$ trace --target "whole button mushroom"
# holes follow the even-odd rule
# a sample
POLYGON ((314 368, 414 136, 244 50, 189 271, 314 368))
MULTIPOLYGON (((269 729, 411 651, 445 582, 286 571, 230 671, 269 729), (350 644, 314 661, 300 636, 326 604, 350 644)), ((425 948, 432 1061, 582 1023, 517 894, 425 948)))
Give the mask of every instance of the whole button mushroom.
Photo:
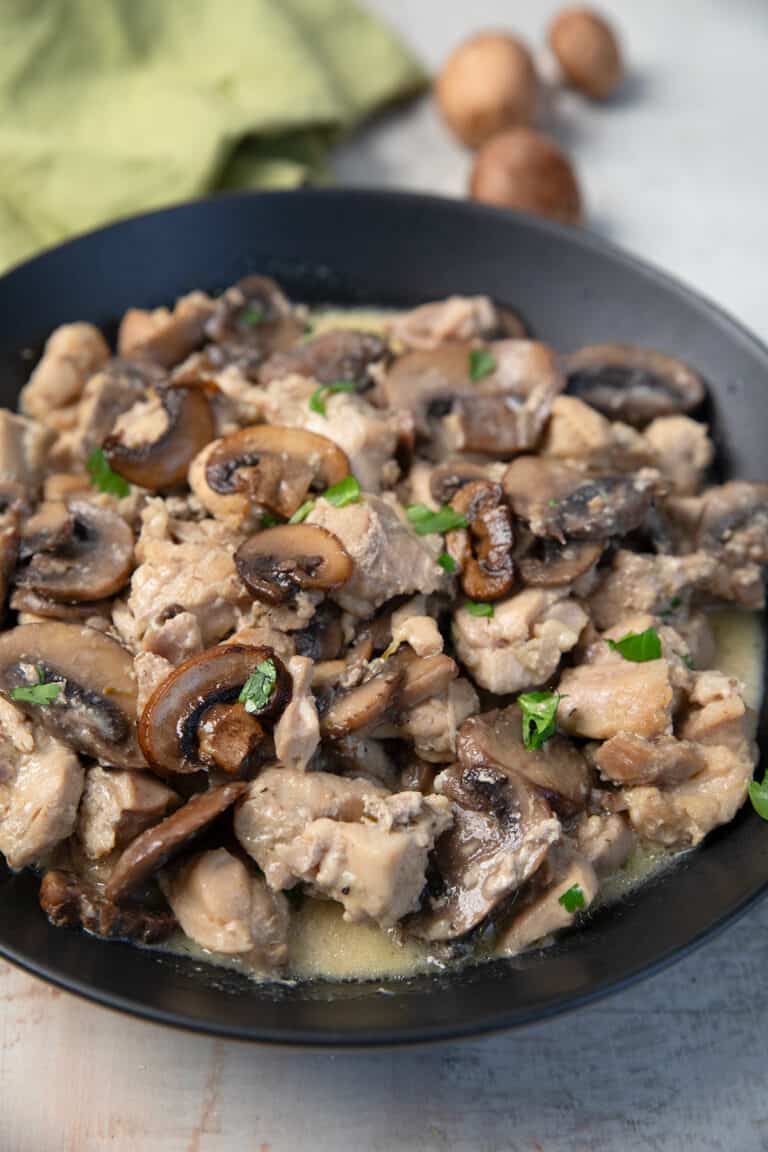
POLYGON ((477 155, 471 174, 469 192, 473 199, 555 219, 568 224, 579 224, 582 219, 581 195, 578 180, 569 159, 549 137, 525 128, 516 128, 496 136, 481 148, 477 155))
POLYGON ((532 58, 528 50, 519 40, 507 34, 486 32, 475 36, 458 46, 446 62, 436 81, 435 93, 442 116, 453 132, 467 146, 475 148, 503 129, 518 125, 528 125, 534 120, 537 98, 537 78, 532 58))
POLYGON ((550 26, 548 37, 550 46, 568 83, 595 101, 604 100, 611 96, 622 83, 624 71, 619 43, 613 29, 601 15, 587 7, 573 7, 562 10, 555 18, 550 26))

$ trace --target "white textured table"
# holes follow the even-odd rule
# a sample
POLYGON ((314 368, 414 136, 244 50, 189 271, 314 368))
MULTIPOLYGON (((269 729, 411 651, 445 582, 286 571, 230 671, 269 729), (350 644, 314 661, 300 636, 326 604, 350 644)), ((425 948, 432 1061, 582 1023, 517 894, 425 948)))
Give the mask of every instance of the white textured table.
MULTIPOLYGON (((280 1054, 173 1033, 91 1007, 0 964, 0 1152, 326 1152, 403 1149, 437 1152, 751 1152, 768 1149, 765 970, 768 959, 768 906, 763 906, 673 969, 605 1003, 516 1035, 426 1051, 346 1056, 280 1054)), ((605 4, 623 28, 636 70, 625 99, 612 109, 586 109, 570 97, 560 102, 560 136, 580 165, 593 227, 694 283, 768 338, 766 301, 768 159, 764 121, 768 99, 768 5, 762 0, 616 0, 605 4)), ((381 124, 338 154, 339 181, 461 193, 468 158, 447 139, 428 104, 381 124)), ((471 28, 506 24, 537 37, 555 5, 521 0, 376 0, 376 6, 405 32, 433 66, 471 28)))

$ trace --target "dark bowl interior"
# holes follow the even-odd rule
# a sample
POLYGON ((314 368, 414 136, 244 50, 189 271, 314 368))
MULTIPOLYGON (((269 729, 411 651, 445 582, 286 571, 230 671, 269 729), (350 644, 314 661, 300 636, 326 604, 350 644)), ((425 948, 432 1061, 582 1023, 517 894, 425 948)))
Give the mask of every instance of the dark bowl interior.
MULTIPOLYGON (((11 406, 46 335, 61 322, 88 319, 113 332, 116 319, 130 305, 157 306, 195 287, 216 291, 249 272, 274 274, 295 298, 318 302, 409 304, 456 293, 487 293, 521 312, 533 333, 562 350, 603 340, 645 343, 684 357, 710 382, 712 421, 726 474, 766 480, 768 350, 715 307, 675 282, 588 235, 481 206, 417 196, 324 190, 224 197, 127 220, 46 253, 0 278, 0 403, 11 406)), ((431 1040, 515 1026, 579 1004, 651 971, 699 941, 755 900, 768 883, 768 831, 748 806, 732 824, 711 835, 703 847, 614 907, 600 911, 549 951, 478 967, 453 976, 424 976, 402 982, 261 988, 226 972, 50 927, 37 906, 35 877, 0 871, 0 954, 49 980, 108 1005, 164 1022, 236 1038, 301 1045, 368 1045, 431 1040)), ((762 710, 760 746, 765 748, 766 710, 762 710)))

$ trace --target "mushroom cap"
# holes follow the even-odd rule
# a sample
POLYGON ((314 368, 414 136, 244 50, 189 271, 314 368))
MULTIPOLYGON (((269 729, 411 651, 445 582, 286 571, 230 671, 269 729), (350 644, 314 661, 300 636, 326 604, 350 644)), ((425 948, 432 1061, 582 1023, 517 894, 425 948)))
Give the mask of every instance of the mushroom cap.
POLYGON ((166 428, 155 441, 132 447, 124 443, 119 435, 110 435, 103 443, 104 455, 110 467, 133 484, 153 490, 169 488, 185 480, 189 466, 196 455, 214 436, 214 419, 209 402, 203 391, 193 388, 168 387, 156 390, 166 416, 166 428))
POLYGON ((375 726, 389 709, 394 706, 403 677, 403 668, 393 664, 361 684, 340 693, 335 697, 321 718, 321 731, 323 736, 336 740, 375 726))
POLYGON ((533 541, 533 547, 523 556, 518 558, 517 563, 518 571, 523 584, 532 587, 559 587, 571 583, 587 572, 598 562, 603 551, 603 542, 577 541, 569 541, 564 544, 550 538, 540 538, 533 541))
POLYGON ((129 324, 139 329, 145 314, 130 309, 123 318, 118 339, 120 353, 135 359, 145 359, 167 369, 181 361, 203 342, 205 327, 214 310, 214 302, 202 292, 193 292, 177 301, 173 311, 157 324, 150 313, 146 334, 135 340, 130 337, 129 324))
POLYGON ((386 342, 378 333, 343 328, 327 330, 282 352, 275 353, 262 367, 259 373, 259 381, 264 385, 293 374, 314 378, 319 384, 329 384, 339 381, 350 381, 362 388, 369 382, 369 368, 372 363, 384 359, 388 350, 386 342))
POLYGON ((57 698, 41 706, 19 700, 14 703, 79 752, 97 758, 102 764, 126 768, 145 767, 136 739, 137 694, 131 655, 113 639, 94 629, 76 624, 51 621, 18 626, 0 635, 0 691, 8 695, 13 688, 38 683, 41 676, 44 682, 59 681, 65 684, 57 698))
POLYGON ((598 344, 584 347, 565 358, 565 368, 568 391, 608 417, 642 428, 655 418, 691 412, 703 402, 706 390, 701 377, 683 361, 655 350, 627 344, 598 344))
POLYGON ((452 508, 468 517, 469 525, 467 529, 454 531, 447 535, 446 542, 450 554, 455 557, 460 556, 462 589, 474 601, 485 602, 503 599, 510 591, 514 581, 514 566, 512 555, 514 536, 510 511, 504 502, 501 485, 485 480, 475 480, 468 483, 458 490, 452 501, 452 508))
MULTIPOLYGON (((215 766, 214 758, 206 754, 207 740, 201 745, 206 718, 210 710, 219 705, 236 705, 246 681, 262 662, 271 661, 276 671, 275 685, 263 707, 247 715, 258 722, 272 721, 290 700, 292 689, 291 676, 272 648, 230 643, 211 648, 179 665, 154 691, 144 707, 139 726, 139 740, 149 766, 160 775, 192 773, 215 766)), ((253 750, 246 740, 246 752, 253 750)))
POLYGON ((593 100, 605 100, 622 84, 624 70, 620 47, 615 32, 607 21, 593 9, 582 6, 575 6, 563 10, 556 15, 548 30, 548 42, 567 81, 593 100))
POLYGON ((477 153, 470 178, 469 193, 473 199, 555 219, 567 224, 579 224, 582 220, 582 205, 580 188, 573 166, 565 154, 549 137, 525 128, 514 128, 491 138, 477 153))
POLYGON ((298 591, 315 589, 327 591, 339 588, 349 580, 353 571, 353 562, 338 537, 330 531, 317 525, 303 523, 281 525, 258 532, 240 545, 235 554, 235 562, 239 575, 255 598, 272 605, 283 604, 293 599, 298 591))
POLYGON ((457 396, 476 392, 476 387, 470 376, 470 357, 473 347, 471 343, 458 341, 440 345, 431 349, 418 349, 407 352, 395 359, 382 379, 381 386, 384 401, 389 407, 412 412, 416 433, 426 438, 430 433, 430 421, 448 412, 457 396))
POLYGON ((440 111, 447 125, 465 145, 476 148, 497 132, 514 126, 531 124, 535 116, 537 100, 537 77, 532 57, 525 45, 513 36, 500 32, 483 32, 465 41, 454 50, 439 73, 435 86, 435 93, 440 111))
POLYGON ((46 871, 41 882, 39 896, 40 906, 55 927, 80 927, 98 937, 134 940, 146 945, 161 943, 177 929, 176 917, 166 908, 157 908, 136 903, 123 908, 106 898, 96 885, 89 883, 72 871, 58 868, 46 871))
POLYGON ((128 896, 137 887, 228 809, 241 795, 248 785, 244 782, 231 782, 194 795, 182 806, 159 823, 141 834, 124 850, 117 862, 106 887, 106 895, 109 900, 118 902, 128 896))
POLYGON ((267 277, 252 275, 242 279, 226 290, 216 302, 213 312, 206 325, 206 334, 218 344, 256 348, 264 355, 290 347, 302 336, 303 324, 294 312, 292 306, 275 281, 267 277))
POLYGON ((134 538, 130 527, 119 514, 87 500, 69 500, 68 502, 43 504, 35 515, 28 520, 22 539, 22 557, 31 554, 30 562, 17 578, 17 585, 49 600, 67 603, 104 599, 117 593, 127 582, 132 571, 134 556, 134 538))

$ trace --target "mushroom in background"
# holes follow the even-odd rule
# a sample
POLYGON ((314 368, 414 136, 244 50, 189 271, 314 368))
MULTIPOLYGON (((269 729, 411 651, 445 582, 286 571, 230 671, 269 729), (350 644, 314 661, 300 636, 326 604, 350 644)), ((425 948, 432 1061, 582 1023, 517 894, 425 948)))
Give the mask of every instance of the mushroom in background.
POLYGON ((537 100, 537 78, 531 54, 519 40, 507 33, 480 33, 458 46, 445 64, 436 81, 435 94, 444 120, 459 139, 470 147, 478 147, 496 133, 506 128, 533 123, 537 100))
POLYGON ((568 224, 580 224, 582 220, 582 200, 579 184, 571 162, 553 140, 528 128, 519 127, 492 137, 478 152, 471 173, 469 187, 470 196, 477 200, 555 219, 568 224))
POLYGON ((624 70, 620 46, 611 25, 596 11, 587 7, 573 7, 562 10, 553 20, 548 31, 548 41, 567 83, 595 101, 605 100, 615 92, 623 81, 624 70))

